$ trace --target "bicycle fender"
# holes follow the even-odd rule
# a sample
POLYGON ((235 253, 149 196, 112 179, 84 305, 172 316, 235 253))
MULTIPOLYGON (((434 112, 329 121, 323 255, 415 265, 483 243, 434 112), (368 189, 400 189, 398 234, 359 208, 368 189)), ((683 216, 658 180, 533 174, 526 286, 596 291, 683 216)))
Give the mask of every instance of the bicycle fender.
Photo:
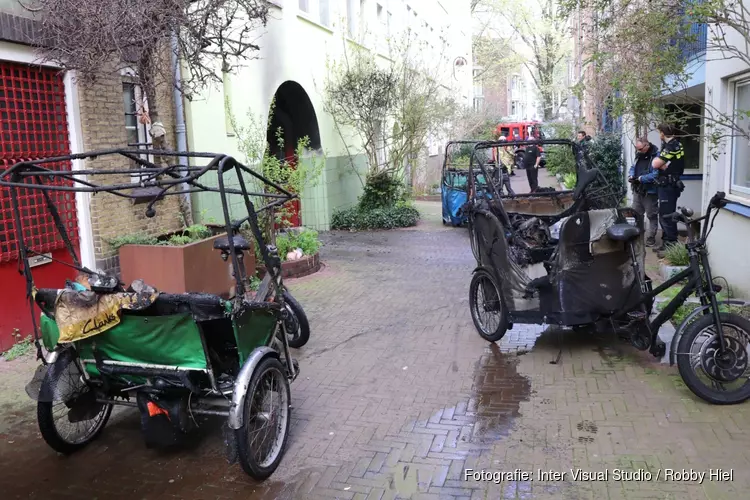
POLYGON ((478 273, 476 272, 482 271, 490 273, 492 276, 493 274, 493 273, 491 269, 485 266, 479 266, 472 270, 472 275, 478 273))
POLYGON ((229 410, 228 423, 229 428, 236 430, 240 429, 244 423, 244 404, 252 377, 257 367, 263 359, 269 356, 278 356, 278 353, 273 349, 267 346, 263 346, 254 349, 242 367, 235 382, 232 397, 232 404, 229 410))
MULTIPOLYGON (((669 362, 670 366, 674 366, 676 358, 676 350, 680 339, 684 333, 684 331, 689 323, 697 316, 701 313, 711 308, 711 304, 697 307, 682 321, 675 331, 670 344, 669 362)), ((725 304, 742 306, 746 305, 746 301, 734 300, 730 300, 726 301, 722 301, 719 305, 725 304)))

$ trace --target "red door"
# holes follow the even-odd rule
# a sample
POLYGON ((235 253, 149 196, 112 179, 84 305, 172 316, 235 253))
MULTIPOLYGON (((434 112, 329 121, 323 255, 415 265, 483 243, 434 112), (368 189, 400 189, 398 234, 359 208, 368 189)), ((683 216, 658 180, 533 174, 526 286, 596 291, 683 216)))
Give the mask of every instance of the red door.
MULTIPOLYGON (((297 227, 301 226, 301 205, 299 199, 295 199, 283 205, 288 214, 283 219, 285 223, 284 225, 288 227, 297 227)), ((286 141, 285 150, 285 158, 291 169, 295 169, 298 161, 295 148, 291 141, 286 141)))
MULTIPOLYGON (((20 160, 70 154, 64 85, 62 75, 56 70, 3 61, 0 61, 0 169, 4 170, 20 160)), ((32 334, 32 325, 26 293, 25 280, 19 272, 19 253, 9 191, 0 188, 0 305, 0 351, 6 350, 13 345, 15 333, 25 337, 32 334)), ((72 262, 57 231, 40 192, 32 193, 24 189, 18 191, 25 245, 40 254, 49 254, 52 258, 67 262, 72 262)), ((77 271, 58 263, 48 261, 32 268, 37 287, 62 287, 66 278, 73 278, 77 271)), ((62 220, 78 252, 78 226, 76 216, 75 198, 73 193, 50 192, 50 196, 56 203, 62 220)))

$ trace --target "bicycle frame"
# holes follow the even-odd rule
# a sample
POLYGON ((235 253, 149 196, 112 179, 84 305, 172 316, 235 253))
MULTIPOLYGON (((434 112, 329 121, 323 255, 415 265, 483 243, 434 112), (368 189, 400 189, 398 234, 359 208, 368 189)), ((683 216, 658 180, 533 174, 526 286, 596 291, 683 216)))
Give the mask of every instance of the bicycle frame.
POLYGON ((689 221, 683 214, 682 221, 686 223, 688 231, 688 241, 686 245, 689 257, 689 264, 688 268, 671 277, 655 289, 646 291, 642 282, 643 298, 638 305, 643 305, 652 300, 658 295, 672 286, 687 279, 688 281, 678 293, 649 324, 651 335, 651 345, 649 351, 653 355, 658 356, 662 354, 657 343, 659 328, 685 303, 689 296, 695 293, 699 298, 701 306, 680 324, 673 337, 670 348, 670 364, 673 364, 675 345, 689 321, 701 312, 706 315, 710 309, 714 317, 714 321, 722 350, 726 346, 724 337, 716 291, 706 249, 706 244, 713 207, 711 202, 705 216, 689 221), (700 230, 696 231, 695 225, 705 221, 700 230), (698 231, 700 235, 696 238, 698 231))

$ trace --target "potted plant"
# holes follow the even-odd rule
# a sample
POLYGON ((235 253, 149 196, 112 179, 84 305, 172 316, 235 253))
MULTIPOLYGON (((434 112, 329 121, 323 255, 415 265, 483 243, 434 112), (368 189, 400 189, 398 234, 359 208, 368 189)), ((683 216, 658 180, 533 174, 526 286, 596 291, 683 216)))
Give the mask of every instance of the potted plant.
MULTIPOLYGON (((292 278, 306 276, 318 271, 321 266, 318 253, 320 246, 317 231, 305 228, 289 228, 279 233, 276 237, 276 244, 282 263, 282 278, 292 278)), ((265 274, 265 267, 258 266, 257 271, 260 278, 265 274)))
MULTIPOLYGON (((118 250, 121 280, 127 285, 136 279, 141 279, 158 290, 171 293, 199 292, 227 296, 232 295, 235 282, 232 273, 231 261, 222 260, 218 251, 213 248, 214 240, 226 235, 221 227, 215 226, 195 224, 178 231, 155 237, 141 234, 126 235, 109 241, 109 245, 118 250)), ((255 270, 255 251, 245 252, 245 270, 255 270)))
POLYGON ((680 243, 678 243, 668 247, 665 252, 663 261, 660 265, 660 273, 665 280, 667 280, 687 268, 689 264, 689 257, 686 246, 680 243))

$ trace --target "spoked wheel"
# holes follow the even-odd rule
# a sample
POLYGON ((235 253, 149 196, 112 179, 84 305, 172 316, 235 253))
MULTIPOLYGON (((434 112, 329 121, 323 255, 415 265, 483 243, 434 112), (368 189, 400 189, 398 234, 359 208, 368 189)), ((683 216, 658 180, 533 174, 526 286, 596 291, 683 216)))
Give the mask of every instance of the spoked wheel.
POLYGON ((289 346, 293 348, 299 348, 303 346, 309 341, 310 335, 310 329, 308 319, 301 305, 293 298, 289 292, 285 290, 283 293, 286 308, 290 315, 285 322, 285 326, 287 334, 289 346))
POLYGON ((481 337, 490 342, 496 342, 504 336, 508 328, 507 312, 501 295, 500 288, 493 277, 488 272, 480 270, 473 275, 470 285, 470 295, 469 299, 472 319, 477 330, 481 337))
POLYGON ((235 431, 238 445, 238 457, 243 470, 254 479, 261 480, 268 478, 277 468, 283 456, 290 427, 290 390, 285 368, 277 358, 266 358, 257 367, 251 379, 245 401, 243 426, 235 431))
POLYGON ((687 327, 679 342, 677 356, 677 362, 680 374, 684 381, 691 391, 701 398, 713 404, 735 404, 743 402, 750 398, 750 385, 748 365, 750 344, 750 321, 736 314, 730 313, 721 313, 721 319, 726 348, 722 350, 712 314, 702 316, 687 327))
POLYGON ((63 370, 63 372, 55 384, 66 384, 66 396, 65 401, 39 401, 37 405, 37 416, 40 433, 47 444, 56 451, 63 454, 70 454, 84 447, 97 438, 103 430, 111 414, 112 404, 97 403, 95 393, 83 382, 79 369, 63 370))

